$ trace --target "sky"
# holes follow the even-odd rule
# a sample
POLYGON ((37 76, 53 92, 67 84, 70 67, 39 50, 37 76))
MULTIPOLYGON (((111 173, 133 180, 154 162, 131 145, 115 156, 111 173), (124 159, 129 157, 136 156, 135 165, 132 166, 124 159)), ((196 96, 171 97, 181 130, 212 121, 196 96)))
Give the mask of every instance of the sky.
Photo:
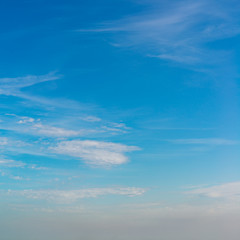
POLYGON ((87 1, 67 0, 38 0, 4 1, 0 1, 0 166, 0 233, 3 240, 75 240, 79 239, 96 240, 158 240, 199 240, 206 239, 213 240, 238 239, 240 214, 240 95, 239 91, 240 33, 240 2, 233 0, 181 0, 177 1, 149 0, 91 0, 87 1))

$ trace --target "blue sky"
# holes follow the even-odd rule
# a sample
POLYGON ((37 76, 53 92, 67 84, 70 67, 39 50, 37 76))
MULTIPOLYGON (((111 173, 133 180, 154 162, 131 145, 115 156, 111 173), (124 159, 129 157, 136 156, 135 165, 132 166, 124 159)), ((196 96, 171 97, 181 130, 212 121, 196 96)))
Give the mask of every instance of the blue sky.
POLYGON ((203 239, 211 234, 216 239, 235 239, 239 232, 235 223, 239 220, 240 168, 239 159, 240 151, 239 72, 240 46, 240 3, 234 0, 208 1, 203 0, 198 2, 190 0, 177 1, 133 0, 73 1, 36 0, 32 1, 1 1, 0 6, 1 32, 0 83, 0 223, 0 230, 6 240, 25 239, 66 239, 73 240, 80 236, 86 239, 135 239, 159 239, 159 234, 166 239, 203 239), (179 220, 183 227, 179 228, 179 220))

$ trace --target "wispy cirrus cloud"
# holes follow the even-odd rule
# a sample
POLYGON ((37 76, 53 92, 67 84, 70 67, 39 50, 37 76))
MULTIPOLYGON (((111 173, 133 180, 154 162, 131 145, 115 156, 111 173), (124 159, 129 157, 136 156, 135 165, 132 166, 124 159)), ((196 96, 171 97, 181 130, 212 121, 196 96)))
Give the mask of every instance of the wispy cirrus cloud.
POLYGON ((94 188, 75 190, 17 190, 9 190, 8 193, 10 195, 22 196, 30 199, 39 200, 44 200, 56 202, 61 203, 71 203, 76 201, 80 199, 89 198, 95 198, 106 195, 119 195, 131 197, 139 196, 145 193, 146 190, 142 188, 130 187, 120 187, 116 188, 94 188))
POLYGON ((82 120, 88 122, 100 122, 102 119, 98 117, 94 116, 92 116, 88 115, 90 116, 86 116, 79 118, 82 120))
POLYGON ((54 71, 45 75, 40 75, 38 76, 34 75, 30 75, 22 77, 8 78, 0 78, 0 94, 3 95, 9 95, 21 97, 25 97, 25 93, 24 95, 21 91, 21 89, 32 86, 39 83, 44 82, 51 81, 59 79, 60 76, 57 76, 54 71))
POLYGON ((218 56, 228 55, 223 51, 215 51, 206 47, 206 43, 213 41, 238 35, 240 33, 239 24, 236 17, 240 11, 236 7, 236 1, 232 1, 226 3, 214 0, 197 2, 189 0, 183 1, 173 1, 169 3, 161 1, 150 1, 144 3, 148 6, 147 10, 137 13, 133 16, 128 16, 119 20, 106 23, 99 23, 96 28, 82 29, 77 30, 80 32, 101 34, 102 33, 114 34, 110 37, 114 41, 113 46, 124 47, 128 47, 140 49, 148 56, 175 62, 194 65, 197 64, 214 64, 221 61, 218 56))
POLYGON ((22 134, 26 134, 35 136, 52 137, 73 137, 91 135, 100 135, 98 134, 110 135, 126 133, 127 131, 131 129, 121 122, 120 123, 110 122, 91 115, 82 117, 81 115, 76 117, 67 116, 65 119, 64 115, 60 120, 58 115, 53 117, 50 119, 46 119, 46 116, 40 115, 34 117, 26 116, 19 116, 15 114, 6 114, 2 118, 0 129, 11 131, 22 134))
POLYGON ((40 166, 39 166, 36 164, 31 164, 23 162, 24 161, 10 159, 4 156, 0 156, 0 168, 4 169, 9 168, 22 168, 34 170, 48 170, 48 168, 40 166))
POLYGON ((16 161, 11 159, 1 158, 0 159, 0 167, 6 167, 10 168, 21 167, 21 168, 25 166, 26 164, 20 161, 16 161))
POLYGON ((122 144, 107 142, 88 140, 83 141, 79 140, 73 140, 71 141, 64 141, 60 142, 55 146, 49 149, 57 153, 74 157, 81 159, 87 163, 92 165, 101 166, 110 166, 122 164, 127 162, 128 160, 124 153, 133 151, 140 150, 137 146, 129 146, 122 144))
POLYGON ((230 140, 226 139, 218 138, 194 138, 192 139, 178 139, 166 140, 169 142, 177 144, 182 144, 199 145, 235 145, 240 143, 239 141, 230 140))
POLYGON ((84 105, 68 99, 53 99, 47 98, 33 94, 22 91, 26 88, 45 82, 54 81, 59 79, 63 76, 55 72, 51 72, 44 75, 31 75, 9 78, 10 77, 4 78, 0 78, 0 95, 3 95, 17 97, 26 100, 29 106, 45 108, 48 107, 55 107, 61 109, 80 109, 89 108, 94 107, 86 104, 84 105))
POLYGON ((187 193, 193 195, 217 199, 218 198, 232 200, 240 200, 240 182, 231 182, 229 183, 225 183, 211 186, 199 187, 185 193, 187 193))
POLYGON ((65 129, 63 128, 46 125, 40 124, 42 123, 37 123, 32 126, 32 130, 38 135, 46 136, 51 137, 67 137, 83 135, 84 134, 84 130, 80 131, 77 131, 65 129))
POLYGON ((5 118, 1 125, 0 129, 2 129, 12 131, 16 133, 32 135, 32 136, 53 137, 68 137, 81 136, 90 133, 98 131, 92 128, 78 128, 78 130, 70 129, 64 127, 54 126, 57 122, 58 122, 57 119, 55 124, 55 122, 50 124, 43 124, 40 118, 36 118, 25 116, 19 116, 12 114, 7 114, 11 116, 9 117, 11 118, 5 118))

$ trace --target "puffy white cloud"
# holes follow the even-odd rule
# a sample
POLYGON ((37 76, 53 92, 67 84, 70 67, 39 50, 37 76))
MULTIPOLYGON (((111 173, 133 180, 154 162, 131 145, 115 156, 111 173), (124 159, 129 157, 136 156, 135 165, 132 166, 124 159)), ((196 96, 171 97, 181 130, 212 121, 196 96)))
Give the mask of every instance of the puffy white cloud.
POLYGON ((36 120, 35 119, 30 117, 21 117, 21 118, 18 122, 19 124, 32 123, 36 120))
POLYGON ((117 188, 95 188, 76 190, 17 190, 13 190, 15 191, 9 190, 7 194, 21 196, 32 199, 40 199, 44 200, 57 202, 62 203, 69 203, 74 202, 80 199, 87 198, 96 198, 100 196, 107 195, 122 195, 130 197, 138 196, 143 194, 146 190, 142 188, 130 187, 121 187, 117 188))
POLYGON ((128 152, 139 150, 139 148, 134 146, 129 146, 110 142, 106 142, 87 140, 83 141, 79 140, 73 140, 71 141, 63 141, 58 143, 55 147, 50 148, 57 153, 71 156, 83 159, 86 162, 90 164, 97 165, 107 166, 123 164, 123 163, 127 162, 128 158, 123 153, 128 152))

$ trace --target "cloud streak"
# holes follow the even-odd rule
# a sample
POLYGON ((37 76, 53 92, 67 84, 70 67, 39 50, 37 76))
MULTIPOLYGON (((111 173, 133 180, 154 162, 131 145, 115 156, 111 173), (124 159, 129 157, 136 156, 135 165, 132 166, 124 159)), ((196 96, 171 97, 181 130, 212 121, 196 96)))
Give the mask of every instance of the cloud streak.
POLYGON ((80 32, 101 34, 102 33, 114 34, 113 38, 115 42, 113 46, 127 47, 143 49, 148 56, 175 62, 193 65, 198 64, 214 64, 219 61, 219 55, 223 56, 224 52, 209 50, 205 45, 209 42, 238 35, 240 32, 239 24, 236 17, 240 12, 231 6, 237 5, 235 1, 233 5, 213 0, 199 2, 186 0, 184 1, 173 1, 168 4, 166 2, 150 1, 147 3, 148 7, 146 11, 142 12, 130 17, 126 17, 111 23, 102 24, 94 29, 83 29, 77 30, 80 32))
POLYGON ((78 131, 70 130, 62 128, 52 126, 44 125, 40 123, 33 125, 32 128, 36 134, 51 137, 68 137, 82 135, 84 131, 78 131))
POLYGON ((37 76, 33 75, 29 75, 24 77, 8 78, 0 78, 0 94, 5 95, 10 95, 14 96, 23 97, 24 95, 21 91, 21 89, 32 86, 39 83, 56 80, 59 79, 59 76, 56 76, 54 72, 51 72, 51 73, 44 75, 37 76))
POLYGON ((213 186, 201 187, 187 192, 188 194, 205 197, 217 199, 219 198, 223 199, 232 200, 240 200, 240 182, 229 182, 231 183, 226 183, 213 186))
POLYGON ((169 142, 176 144, 196 145, 234 145, 239 144, 239 141, 230 140, 226 139, 218 138, 194 138, 192 139, 180 139, 166 140, 169 142))
POLYGON ((20 167, 21 168, 25 166, 26 164, 22 162, 9 159, 1 158, 0 159, 0 167, 7 167, 11 168, 14 167, 12 168, 18 167, 16 168, 20 167))
POLYGON ((70 203, 75 202, 80 199, 89 198, 95 198, 106 195, 119 195, 131 197, 139 196, 145 193, 146 190, 142 188, 130 187, 121 187, 117 188, 95 188, 76 190, 28 190, 16 191, 9 190, 8 193, 10 195, 22 196, 30 199, 39 200, 44 200, 62 203, 70 203))
POLYGON ((79 158, 83 160, 87 163, 91 165, 102 166, 108 166, 119 165, 127 162, 128 158, 124 154, 124 153, 133 151, 140 150, 137 146, 129 146, 121 144, 109 142, 96 141, 88 140, 83 141, 79 140, 73 140, 71 141, 64 141, 60 142, 54 147, 50 147, 51 150, 57 153, 74 157, 79 158))

